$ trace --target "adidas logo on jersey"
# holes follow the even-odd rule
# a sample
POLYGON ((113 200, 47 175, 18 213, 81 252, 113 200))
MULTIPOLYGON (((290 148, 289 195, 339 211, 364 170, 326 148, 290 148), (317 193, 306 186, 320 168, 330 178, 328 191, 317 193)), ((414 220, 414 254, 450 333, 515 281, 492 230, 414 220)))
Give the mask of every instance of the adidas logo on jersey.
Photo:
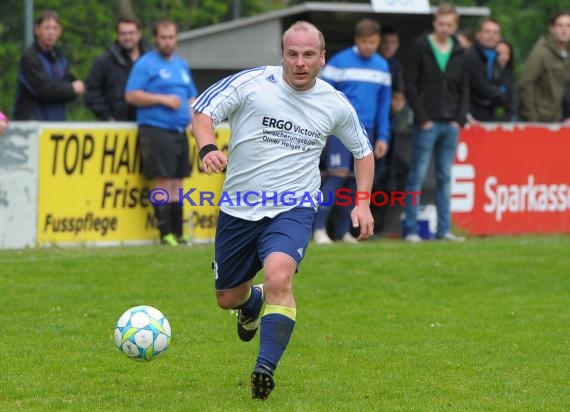
POLYGON ((276 80, 273 74, 269 75, 271 76, 266 77, 266 80, 272 83, 276 83, 276 80))
POLYGON ((304 252, 303 248, 299 248, 298 250, 297 248, 297 253, 299 254, 302 259, 303 256, 303 252, 304 252))

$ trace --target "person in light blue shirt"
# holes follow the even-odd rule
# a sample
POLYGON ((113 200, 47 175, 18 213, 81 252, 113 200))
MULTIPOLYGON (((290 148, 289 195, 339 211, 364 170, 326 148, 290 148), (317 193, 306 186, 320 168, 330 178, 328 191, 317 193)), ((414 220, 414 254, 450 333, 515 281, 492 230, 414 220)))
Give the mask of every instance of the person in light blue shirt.
POLYGON ((194 84, 189 66, 182 58, 175 54, 177 38, 177 28, 174 22, 164 19, 156 24, 153 30, 156 45, 156 49, 147 53, 137 60, 129 76, 126 87, 126 100, 137 107, 137 122, 139 126, 138 143, 144 174, 147 179, 153 180, 153 188, 163 188, 168 194, 168 203, 164 205, 155 205, 155 212, 162 242, 174 246, 187 241, 183 233, 183 208, 179 203, 178 188, 182 188, 182 179, 190 175, 189 147, 186 132, 191 122, 191 105, 198 93, 194 84))
MULTIPOLYGON (((377 160, 376 168, 378 173, 382 169, 380 162, 387 152, 390 136, 391 75, 388 62, 377 53, 381 40, 380 25, 371 19, 362 19, 355 27, 355 45, 339 52, 331 58, 322 71, 320 77, 329 83, 346 96, 355 109, 362 124, 367 132, 377 160)), ((337 191, 342 188, 354 189, 354 184, 352 155, 335 136, 331 136, 327 142, 326 153, 327 176, 321 188, 325 205, 320 206, 315 222, 313 239, 316 244, 328 244, 332 242, 326 230, 328 220, 335 202, 337 191)), ((340 207, 334 221, 334 238, 350 243, 356 242, 350 231, 350 207, 340 207)))

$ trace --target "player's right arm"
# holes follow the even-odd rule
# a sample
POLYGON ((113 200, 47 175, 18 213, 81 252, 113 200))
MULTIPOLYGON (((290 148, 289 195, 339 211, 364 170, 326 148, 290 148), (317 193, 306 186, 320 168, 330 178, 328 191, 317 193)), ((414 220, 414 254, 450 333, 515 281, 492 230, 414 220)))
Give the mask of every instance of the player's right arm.
POLYGON ((245 84, 264 73, 266 67, 258 67, 242 71, 221 80, 211 86, 199 96, 192 106, 195 112, 192 122, 192 131, 198 146, 203 170, 210 175, 221 172, 227 164, 227 157, 219 150, 215 144, 214 126, 225 119, 242 105, 244 99, 241 92, 245 84))
POLYGON ((217 149, 215 142, 214 126, 212 118, 205 114, 199 112, 195 112, 192 122, 192 132, 195 138, 201 154, 207 151, 203 157, 201 156, 202 169, 209 175, 222 172, 225 168, 227 164, 227 158, 224 153, 217 149), (208 148, 212 149, 208 151, 208 148))

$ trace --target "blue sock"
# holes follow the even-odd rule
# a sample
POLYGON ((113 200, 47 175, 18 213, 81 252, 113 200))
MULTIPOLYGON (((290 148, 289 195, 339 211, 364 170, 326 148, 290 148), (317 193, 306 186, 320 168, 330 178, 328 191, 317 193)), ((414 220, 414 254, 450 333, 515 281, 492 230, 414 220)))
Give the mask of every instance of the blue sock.
POLYGON ((265 313, 261 320, 260 333, 260 347, 259 354, 257 359, 256 368, 262 367, 273 373, 288 344, 294 328, 296 312, 295 308, 290 308, 274 305, 267 305, 265 313))
POLYGON ((331 211, 333 209, 336 198, 336 191, 342 187, 346 179, 347 178, 336 176, 328 176, 321 188, 322 196, 321 203, 324 205, 319 205, 316 218, 315 219, 315 230, 326 228, 328 218, 331 211))
POLYGON ((241 310, 243 315, 247 317, 254 317, 258 316, 261 310, 263 302, 262 299, 262 294, 260 290, 252 286, 251 289, 249 298, 246 301, 236 308, 237 309, 241 310))

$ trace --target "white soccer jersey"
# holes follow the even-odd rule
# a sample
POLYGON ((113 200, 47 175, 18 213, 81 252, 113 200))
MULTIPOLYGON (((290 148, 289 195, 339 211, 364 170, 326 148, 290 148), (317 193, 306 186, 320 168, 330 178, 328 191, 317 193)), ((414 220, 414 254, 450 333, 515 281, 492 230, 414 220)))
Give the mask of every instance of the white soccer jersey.
POLYGON ((228 118, 231 132, 228 163, 222 196, 219 200, 221 210, 231 216, 253 221, 276 215, 297 206, 314 206, 317 198, 321 181, 319 167, 320 156, 329 135, 336 135, 356 158, 360 159, 372 152, 368 137, 354 109, 345 97, 326 82, 318 79, 314 87, 305 91, 296 91, 282 79, 283 71, 281 66, 267 66, 245 70, 218 82, 205 91, 193 104, 195 110, 211 117, 215 125, 228 118))

